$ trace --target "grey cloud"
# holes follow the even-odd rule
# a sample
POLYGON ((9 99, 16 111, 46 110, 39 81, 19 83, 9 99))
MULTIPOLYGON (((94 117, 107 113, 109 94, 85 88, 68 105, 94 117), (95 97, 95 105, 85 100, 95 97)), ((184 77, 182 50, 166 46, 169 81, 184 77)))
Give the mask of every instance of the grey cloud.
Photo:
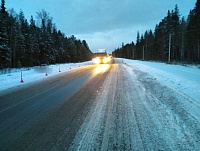
MULTIPOLYGON (((98 0, 91 1, 88 0, 84 1, 76 0, 73 2, 71 2, 70 8, 66 8, 66 12, 67 12, 65 17, 64 19, 66 24, 66 28, 70 29, 70 31, 76 34, 93 32, 110 30, 130 27, 134 25, 146 24, 155 19, 155 15, 158 15, 158 10, 160 7, 159 3, 155 3, 155 0, 152 1, 152 3, 147 3, 143 1, 135 0, 136 1, 131 0, 121 1, 113 0, 107 1, 109 0, 96 1, 98 0), (147 5, 144 4, 149 4, 147 5)), ((166 12, 167 14, 167 9, 166 12)))

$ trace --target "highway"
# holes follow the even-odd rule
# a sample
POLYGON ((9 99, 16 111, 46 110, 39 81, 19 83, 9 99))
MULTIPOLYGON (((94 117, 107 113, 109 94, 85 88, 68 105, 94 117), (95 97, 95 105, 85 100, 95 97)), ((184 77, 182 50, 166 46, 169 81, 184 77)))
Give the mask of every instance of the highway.
POLYGON ((163 150, 198 150, 200 147, 200 123, 199 119, 200 115, 199 110, 199 106, 192 104, 190 100, 176 91, 158 81, 153 77, 138 69, 116 61, 114 64, 89 65, 63 73, 10 93, 5 94, 0 96, 0 150, 5 151, 36 151, 79 150, 83 151, 88 150, 129 150, 144 151, 148 150, 152 151, 163 150), (183 105, 183 101, 188 103, 188 107, 183 105))
POLYGON ((0 146, 1 150, 31 150, 33 149, 42 150, 45 148, 47 150, 52 146, 59 137, 62 132, 67 130, 69 135, 68 136, 69 138, 65 145, 69 145, 90 108, 92 98, 101 86, 105 78, 109 71, 109 69, 106 71, 102 71, 102 74, 97 74, 95 70, 99 70, 96 65, 90 65, 92 66, 82 67, 79 69, 71 71, 49 79, 39 83, 34 84, 30 87, 16 91, 11 94, 7 94, 0 97, 0 146))

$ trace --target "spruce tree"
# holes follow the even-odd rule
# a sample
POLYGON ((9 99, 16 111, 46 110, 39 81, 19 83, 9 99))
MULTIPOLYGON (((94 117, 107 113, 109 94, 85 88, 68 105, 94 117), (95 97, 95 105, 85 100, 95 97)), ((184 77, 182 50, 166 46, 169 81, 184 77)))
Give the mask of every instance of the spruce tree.
POLYGON ((8 17, 8 15, 5 9, 6 9, 5 6, 5 0, 2 0, 1 3, 0 20, 0 26, 1 24, 0 29, 0 68, 4 68, 12 66, 11 65, 11 51, 9 47, 8 46, 8 39, 6 22, 8 17))
POLYGON ((39 41, 38 36, 39 38, 39 28, 37 28, 35 24, 35 19, 34 21, 33 16, 31 16, 29 28, 29 33, 30 49, 30 59, 29 57, 31 65, 40 65, 38 64, 39 60, 39 41))
POLYGON ((200 61, 200 7, 200 0, 197 0, 196 4, 194 9, 190 11, 187 22, 188 22, 186 28, 186 35, 185 37, 186 41, 185 45, 186 49, 186 57, 187 61, 192 62, 194 62, 199 63, 200 61))
POLYGON ((196 40, 197 38, 196 43, 196 47, 195 51, 196 49, 194 56, 194 60, 195 62, 200 63, 200 0, 197 0, 195 7, 195 13, 196 27, 196 33, 195 31, 196 35, 196 40))

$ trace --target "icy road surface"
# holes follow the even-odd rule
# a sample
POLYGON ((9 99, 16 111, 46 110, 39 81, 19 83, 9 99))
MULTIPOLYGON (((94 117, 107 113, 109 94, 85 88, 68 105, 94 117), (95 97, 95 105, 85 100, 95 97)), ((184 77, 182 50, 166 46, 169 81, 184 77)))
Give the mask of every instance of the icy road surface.
MULTIPOLYGON (((169 85, 167 78, 171 81, 179 80, 176 76, 173 80, 173 73, 169 76, 165 77, 168 73, 167 71, 150 68, 148 62, 148 73, 145 66, 137 63, 130 65, 127 60, 122 61, 121 59, 115 59, 115 64, 103 65, 89 65, 65 72, 59 74, 37 82, 33 84, 22 85, 19 90, 8 92, 4 94, 0 95, 0 150, 34 150, 55 151, 59 150, 84 151, 107 151, 113 150, 120 151, 124 150, 145 151, 200 151, 200 104, 198 98, 197 89, 191 93, 195 94, 194 98, 180 88, 183 83, 177 85, 169 85)), ((190 87, 198 87, 198 78, 194 84, 189 79, 184 81, 191 84, 190 87)))
POLYGON ((149 150, 155 151, 162 150, 200 150, 200 104, 193 103, 190 99, 166 86, 158 83, 156 79, 141 71, 122 64, 115 64, 111 70, 104 83, 95 100, 91 110, 78 132, 69 150, 121 150, 138 150, 136 151, 149 150))

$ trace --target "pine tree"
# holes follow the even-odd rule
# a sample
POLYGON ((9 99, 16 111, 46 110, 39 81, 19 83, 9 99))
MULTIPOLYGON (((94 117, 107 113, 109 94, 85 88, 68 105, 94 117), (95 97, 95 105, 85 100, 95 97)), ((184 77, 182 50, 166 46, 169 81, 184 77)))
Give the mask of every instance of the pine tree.
POLYGON ((35 19, 34 21, 33 16, 31 16, 29 28, 29 33, 30 49, 30 59, 31 65, 39 65, 39 51, 40 53, 39 48, 39 29, 40 28, 36 27, 35 23, 35 19))
POLYGON ((16 51, 15 53, 16 49, 16 41, 18 33, 18 26, 17 19, 16 21, 17 16, 14 10, 15 9, 11 9, 9 12, 9 17, 7 19, 7 34, 9 38, 9 45, 11 52, 11 67, 17 67, 16 54, 15 56, 16 51))
POLYGON ((185 38, 186 40, 185 46, 186 48, 186 53, 185 53, 187 61, 192 62, 193 62, 199 63, 200 61, 200 0, 197 0, 196 4, 194 9, 190 11, 187 21, 186 34, 185 38))
POLYGON ((140 39, 141 41, 140 36, 139 30, 137 33, 136 44, 135 58, 138 59, 140 59, 140 39))
POLYGON ((179 47, 180 49, 180 37, 181 39, 180 32, 180 24, 179 19, 180 21, 179 17, 180 18, 178 6, 176 4, 175 7, 174 11, 172 11, 171 23, 173 35, 172 36, 172 45, 171 43, 172 51, 171 56, 174 61, 178 61, 180 60, 179 56, 180 52, 179 47))
POLYGON ((180 37, 181 35, 180 40, 180 61, 184 61, 185 57, 185 42, 186 42, 185 38, 186 32, 186 28, 187 22, 186 22, 184 17, 182 17, 180 24, 180 37))
POLYGON ((194 56, 194 61, 198 63, 200 63, 200 29, 199 31, 200 27, 200 0, 197 0, 195 7, 194 11, 195 9, 195 16, 196 26, 196 30, 195 28, 196 32, 195 31, 196 35, 195 33, 196 36, 196 46, 194 56))
POLYGON ((5 0, 1 0, 1 13, 5 14, 6 12, 5 4, 5 0))
POLYGON ((11 65, 11 51, 9 47, 8 46, 8 42, 7 27, 6 23, 8 16, 8 15, 5 9, 6 9, 5 6, 5 0, 2 0, 1 3, 0 20, 0 26, 1 24, 0 29, 0 68, 10 67, 11 65))
POLYGON ((90 58, 91 52, 86 42, 87 41, 83 41, 77 40, 75 36, 68 38, 59 30, 57 31, 55 24, 52 23, 52 19, 47 12, 43 10, 37 13, 38 22, 41 25, 36 26, 32 16, 29 24, 26 18, 25 20, 24 14, 22 10, 20 10, 20 13, 15 15, 14 10, 11 10, 10 13, 6 12, 5 4, 5 0, 1 0, 0 21, 0 68, 4 68, 12 66, 13 67, 30 66, 35 65, 39 65, 42 63, 71 62, 83 61, 90 58))

